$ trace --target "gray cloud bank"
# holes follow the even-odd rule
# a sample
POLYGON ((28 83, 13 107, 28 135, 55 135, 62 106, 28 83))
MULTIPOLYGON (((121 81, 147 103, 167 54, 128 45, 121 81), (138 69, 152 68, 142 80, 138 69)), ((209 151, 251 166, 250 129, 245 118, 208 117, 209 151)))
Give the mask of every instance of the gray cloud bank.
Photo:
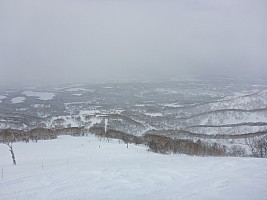
POLYGON ((267 75, 267 0, 259 0, 146 0, 87 0, 0 0, 0 83, 13 83, 78 82, 90 82, 106 80, 163 79, 174 78, 193 75, 220 74, 225 75, 267 75))

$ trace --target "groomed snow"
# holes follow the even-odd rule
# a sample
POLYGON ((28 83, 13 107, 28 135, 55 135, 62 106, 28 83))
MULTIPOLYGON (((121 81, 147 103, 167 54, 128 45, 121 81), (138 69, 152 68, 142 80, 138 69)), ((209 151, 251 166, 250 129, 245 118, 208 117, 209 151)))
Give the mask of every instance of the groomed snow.
POLYGON ((13 103, 21 103, 25 101, 27 99, 24 97, 14 97, 16 98, 12 98, 11 101, 13 103))
POLYGON ((261 200, 267 198, 267 159, 243 158, 193 157, 181 155, 164 155, 148 152, 144 146, 136 146, 132 144, 127 149, 125 144, 115 140, 108 142, 92 136, 82 137, 61 136, 57 139, 48 141, 38 141, 38 143, 17 143, 13 144, 17 160, 17 166, 12 166, 11 156, 7 145, 0 144, 0 169, 3 169, 4 177, 0 179, 0 200, 18 199, 16 200, 46 199, 53 200, 58 199, 67 200, 80 199, 101 200, 105 199, 130 200, 145 200, 150 199, 157 200, 168 199, 172 200, 183 199, 189 200, 193 199, 210 200, 218 199, 223 200, 234 200, 238 199, 247 200, 261 200))
POLYGON ((49 100, 53 99, 53 98, 55 95, 55 93, 45 92, 39 92, 29 91, 25 91, 21 94, 23 94, 27 96, 35 96, 39 98, 41 100, 49 100))

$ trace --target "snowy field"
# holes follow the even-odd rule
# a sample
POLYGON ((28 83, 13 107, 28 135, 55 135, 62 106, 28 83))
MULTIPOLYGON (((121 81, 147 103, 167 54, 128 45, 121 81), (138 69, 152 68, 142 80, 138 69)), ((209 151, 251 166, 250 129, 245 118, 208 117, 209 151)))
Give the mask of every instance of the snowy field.
POLYGON ((11 101, 13 103, 21 103, 25 101, 27 99, 24 97, 14 97, 16 98, 12 98, 11 101))
POLYGON ((247 200, 260 200, 267 199, 267 159, 243 158, 195 157, 180 155, 162 155, 150 152, 143 146, 136 146, 132 144, 127 149, 125 144, 115 140, 108 141, 104 140, 100 141, 95 136, 81 137, 62 136, 57 139, 35 143, 17 143, 13 145, 17 160, 17 166, 12 166, 11 156, 7 145, 0 144, 0 167, 3 172, 3 177, 0 177, 0 200, 6 200, 21 199, 25 200, 32 199, 46 199, 53 200, 57 199, 70 200, 76 199, 101 200, 107 199, 132 200, 148 199, 159 200, 171 199, 176 200, 224 200, 234 200, 238 199, 247 200))
POLYGON ((2 100, 6 98, 6 96, 0 95, 0 102, 1 104, 2 100))
POLYGON ((23 94, 27 96, 33 96, 37 97, 41 100, 52 100, 55 95, 56 95, 55 93, 45 92, 39 92, 29 91, 25 91, 21 94, 23 94))

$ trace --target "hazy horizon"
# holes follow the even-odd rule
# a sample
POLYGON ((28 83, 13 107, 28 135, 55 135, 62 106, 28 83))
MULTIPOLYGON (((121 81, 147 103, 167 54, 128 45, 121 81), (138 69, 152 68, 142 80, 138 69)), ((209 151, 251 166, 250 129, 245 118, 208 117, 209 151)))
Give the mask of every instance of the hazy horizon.
POLYGON ((235 77, 244 76, 267 76, 267 1, 261 0, 252 1, 248 0, 223 1, 215 0, 172 0, 168 1, 158 0, 153 1, 149 0, 141 1, 119 0, 107 1, 61 0, 55 1, 27 0, 23 1, 15 0, 0 0, 0 24, 2 28, 0 35, 0 85, 68 83, 77 83, 115 81, 121 82, 138 80, 142 81, 165 80, 198 76, 211 76, 218 75, 235 77))

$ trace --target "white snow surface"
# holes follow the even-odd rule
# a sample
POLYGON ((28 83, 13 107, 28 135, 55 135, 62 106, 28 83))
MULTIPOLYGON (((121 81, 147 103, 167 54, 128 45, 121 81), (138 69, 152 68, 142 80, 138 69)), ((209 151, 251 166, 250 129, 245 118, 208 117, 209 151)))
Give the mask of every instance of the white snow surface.
POLYGON ((71 92, 95 92, 95 90, 83 88, 81 87, 76 87, 72 88, 66 89, 66 91, 71 92))
POLYGON ((168 107, 181 108, 184 106, 174 103, 170 103, 168 104, 162 104, 162 106, 168 107))
POLYGON ((2 100, 6 98, 6 96, 0 95, 0 102, 1 104, 2 100))
POLYGON ((267 159, 245 158, 194 157, 182 155, 163 155, 150 152, 143 146, 137 146, 130 144, 128 149, 125 144, 112 139, 108 142, 102 138, 102 141, 92 135, 84 137, 61 136, 56 140, 39 141, 35 143, 14 143, 13 148, 16 154, 17 166, 13 166, 9 150, 7 145, 0 144, 0 169, 3 169, 3 176, 0 180, 0 200, 7 200, 13 199, 22 200, 41 199, 60 200, 86 199, 95 200, 113 199, 120 200, 145 200, 149 199, 158 200, 166 199, 171 200, 183 199, 190 200, 212 200, 216 199, 225 200, 234 200, 238 199, 247 200, 262 200, 267 198, 267 159))
POLYGON ((245 112, 241 113, 235 112, 229 111, 231 112, 223 113, 207 114, 206 116, 199 118, 200 120, 199 124, 204 125, 218 125, 233 124, 244 123, 255 122, 253 123, 262 122, 266 122, 267 120, 267 114, 264 110, 264 112, 253 112, 255 113, 249 112, 245 112))
POLYGON ((31 106, 34 108, 48 108, 52 105, 48 104, 50 105, 40 104, 32 104, 31 106))
POLYGON ((94 109, 92 110, 82 110, 80 111, 80 115, 93 115, 101 113, 101 111, 99 110, 94 109))
POLYGON ((29 91, 25 91, 21 94, 23 94, 27 96, 35 96, 37 97, 41 100, 49 100, 53 99, 53 98, 55 95, 55 93, 47 92, 41 92, 29 91))
POLYGON ((27 99, 24 97, 14 97, 16 98, 12 98, 11 101, 13 103, 21 103, 25 101, 27 99))
POLYGON ((162 117, 162 114, 160 113, 143 113, 146 115, 152 117, 162 117))
POLYGON ((71 92, 85 91, 87 90, 84 88, 80 88, 74 87, 76 88, 70 88, 65 90, 71 92))
POLYGON ((147 105, 143 104, 137 104, 134 106, 139 107, 145 107, 147 105))

